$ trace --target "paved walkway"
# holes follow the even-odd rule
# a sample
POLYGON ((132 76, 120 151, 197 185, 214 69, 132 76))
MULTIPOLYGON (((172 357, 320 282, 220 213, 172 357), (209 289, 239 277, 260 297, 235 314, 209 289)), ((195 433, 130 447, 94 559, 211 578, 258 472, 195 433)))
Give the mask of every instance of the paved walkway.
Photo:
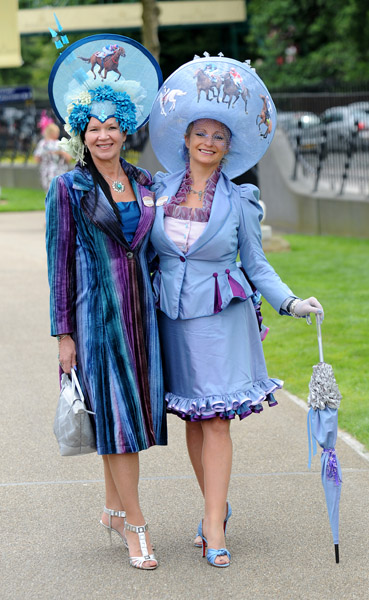
POLYGON ((0 215, 0 282, 1 296, 0 343, 1 384, 1 580, 0 597, 5 600, 119 600, 222 600, 229 597, 235 600, 330 600, 367 599, 369 595, 369 462, 340 439, 337 446, 344 476, 341 506, 340 564, 336 565, 319 471, 320 461, 316 456, 310 473, 307 468, 306 412, 285 393, 279 393, 279 406, 232 425, 234 464, 229 496, 234 514, 229 523, 227 542, 232 555, 231 568, 212 569, 191 544, 202 509, 202 502, 186 455, 183 423, 173 415, 169 417, 169 448, 152 448, 141 455, 141 498, 161 565, 155 572, 140 572, 129 567, 125 550, 119 542, 109 547, 108 537, 98 524, 104 498, 101 460, 94 455, 60 458, 52 427, 58 392, 56 342, 49 337, 48 298, 44 244, 44 217, 42 213, 4 214, 0 215))

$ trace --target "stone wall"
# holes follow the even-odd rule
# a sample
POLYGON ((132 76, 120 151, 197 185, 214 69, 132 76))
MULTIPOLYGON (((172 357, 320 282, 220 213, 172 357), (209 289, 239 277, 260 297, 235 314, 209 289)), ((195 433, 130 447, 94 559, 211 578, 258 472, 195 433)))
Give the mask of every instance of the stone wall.
POLYGON ((303 182, 295 181, 291 179, 294 163, 294 156, 287 139, 281 130, 277 129, 274 139, 268 151, 259 164, 259 185, 261 192, 261 198, 267 207, 266 224, 271 225, 277 231, 288 233, 301 233, 313 235, 334 235, 369 238, 369 198, 359 194, 343 194, 339 196, 334 192, 324 191, 311 192, 303 182))

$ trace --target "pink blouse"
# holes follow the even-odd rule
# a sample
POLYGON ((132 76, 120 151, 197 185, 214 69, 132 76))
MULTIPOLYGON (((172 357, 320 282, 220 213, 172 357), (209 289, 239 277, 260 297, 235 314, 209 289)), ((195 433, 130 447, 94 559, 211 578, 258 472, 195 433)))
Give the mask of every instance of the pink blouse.
POLYGON ((166 216, 164 222, 164 228, 166 233, 183 253, 187 253, 192 244, 195 242, 205 229, 207 222, 200 222, 189 219, 175 218, 166 216))

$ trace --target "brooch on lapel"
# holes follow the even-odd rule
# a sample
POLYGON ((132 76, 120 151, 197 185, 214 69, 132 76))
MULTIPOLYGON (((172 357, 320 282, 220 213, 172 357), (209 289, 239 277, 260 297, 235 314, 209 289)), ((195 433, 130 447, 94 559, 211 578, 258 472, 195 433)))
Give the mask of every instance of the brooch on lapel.
POLYGON ((156 206, 161 206, 167 203, 168 199, 168 196, 162 196, 156 200, 156 206))
POLYGON ((154 201, 152 197, 150 196, 144 196, 142 199, 143 202, 145 206, 150 207, 154 206, 154 201))

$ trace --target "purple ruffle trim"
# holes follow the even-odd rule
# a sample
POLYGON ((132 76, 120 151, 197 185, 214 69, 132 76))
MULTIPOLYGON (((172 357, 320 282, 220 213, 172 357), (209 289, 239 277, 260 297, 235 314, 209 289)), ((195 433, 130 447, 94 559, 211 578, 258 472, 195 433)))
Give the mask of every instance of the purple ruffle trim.
POLYGON ((273 394, 274 391, 283 387, 283 381, 276 379, 270 379, 254 384, 253 388, 245 392, 241 391, 230 394, 197 398, 188 398, 176 395, 172 393, 166 393, 167 411, 169 413, 175 414, 184 420, 193 421, 198 421, 213 418, 217 416, 223 419, 232 419, 237 416, 242 419, 254 413, 259 413, 263 411, 262 402, 267 401, 270 407, 274 406, 278 404, 273 394))
POLYGON ((185 201, 193 184, 189 164, 187 161, 185 174, 176 195, 171 197, 169 201, 164 206, 164 215, 183 220, 189 220, 199 222, 208 222, 210 214, 214 195, 217 183, 220 176, 221 169, 221 165, 214 171, 207 181, 204 193, 202 207, 196 208, 185 207, 180 204, 185 201))

